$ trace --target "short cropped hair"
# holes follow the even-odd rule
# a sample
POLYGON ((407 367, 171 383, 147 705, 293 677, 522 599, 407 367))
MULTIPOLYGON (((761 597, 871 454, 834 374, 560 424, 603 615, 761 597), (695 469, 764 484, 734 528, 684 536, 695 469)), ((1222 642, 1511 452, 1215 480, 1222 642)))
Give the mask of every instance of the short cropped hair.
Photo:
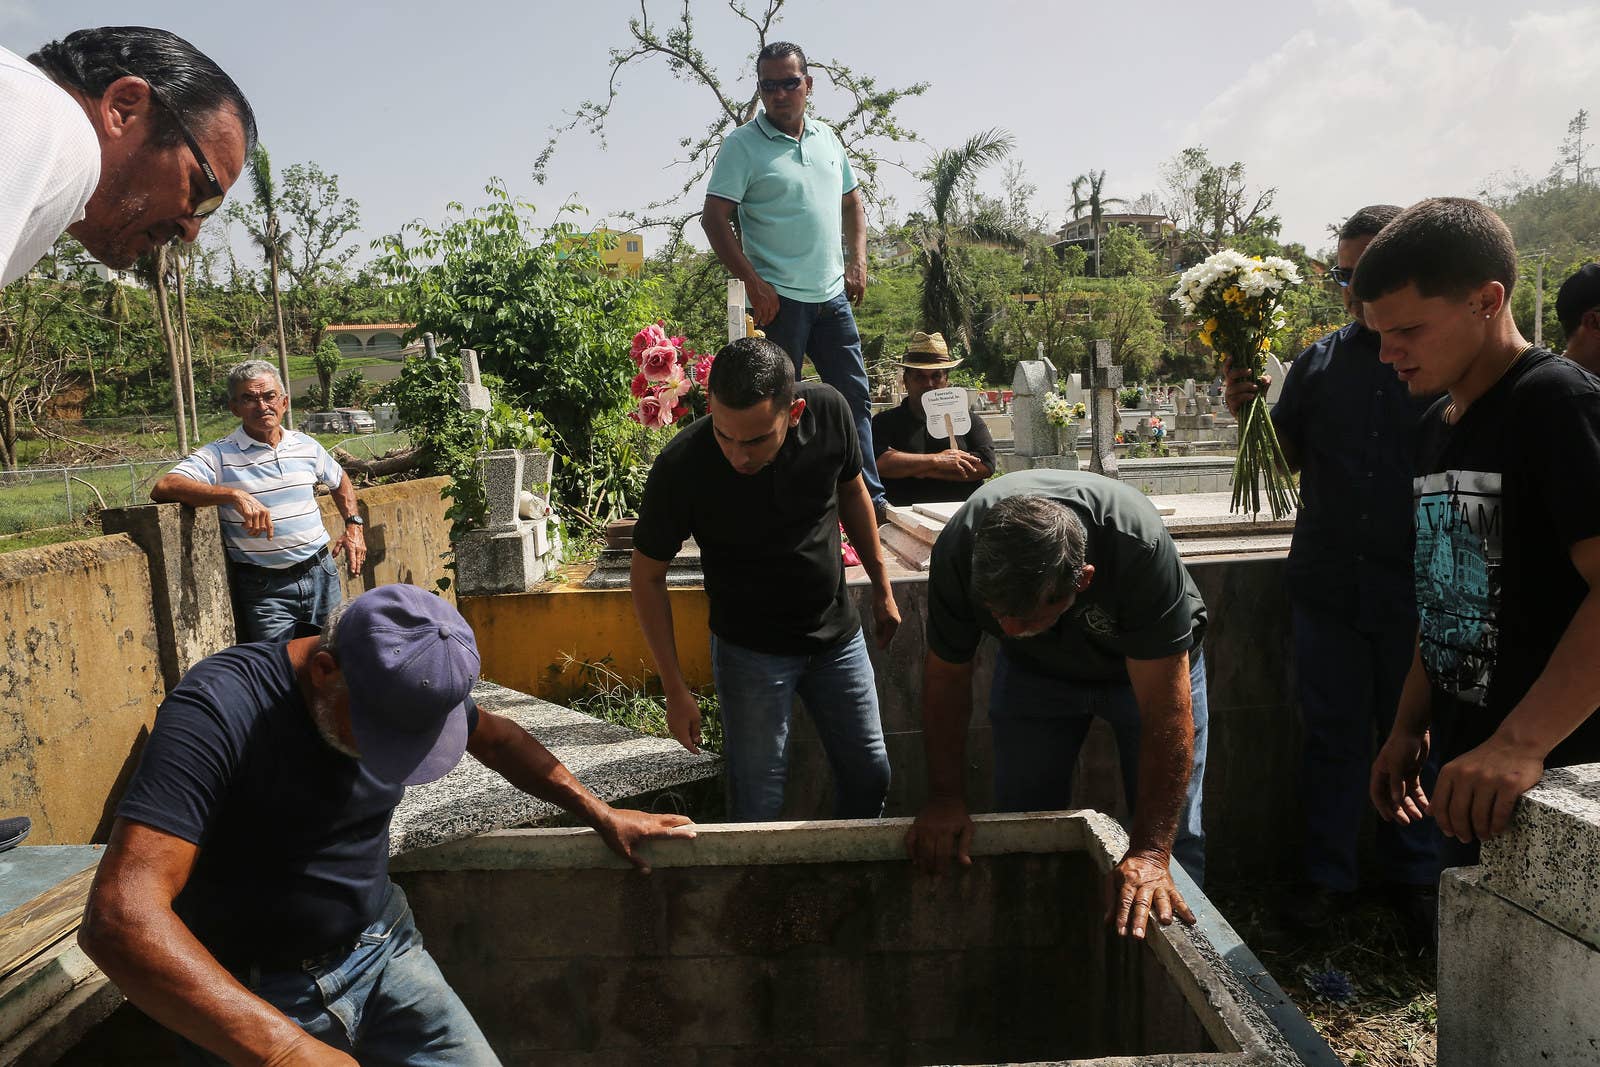
MULTIPOLYGON (((230 110, 239 120, 244 132, 247 152, 256 144, 257 130, 254 112, 239 86, 212 60, 181 37, 165 30, 136 26, 119 26, 77 30, 40 48, 27 59, 57 83, 98 99, 117 78, 135 75, 150 84, 159 102, 190 127, 206 125, 219 110, 230 110)), ((156 127, 168 143, 174 143, 179 135, 175 125, 156 127)))
POLYGON ((782 347, 764 338, 744 337, 731 342, 723 347, 715 357, 707 384, 710 393, 719 403, 738 410, 750 408, 763 401, 768 401, 775 407, 789 407, 795 396, 795 373, 792 361, 782 347))
POLYGON ((235 365, 229 370, 227 380, 227 390, 230 403, 237 399, 238 391, 240 387, 257 378, 268 377, 272 378, 278 390, 282 391, 284 387, 277 369, 270 363, 263 360, 256 359, 245 361, 235 365))
POLYGON ((1042 496, 1015 496, 997 502, 982 518, 975 533, 972 562, 972 590, 977 599, 996 616, 1017 617, 1030 615, 1046 602, 1060 599, 1078 587, 1085 563, 1086 533, 1081 521, 1067 505, 1042 496))
POLYGON ((1404 209, 1398 205, 1382 204, 1362 207, 1348 217, 1338 231, 1338 239, 1342 241, 1376 236, 1386 225, 1400 215, 1404 209))
POLYGON ((1517 255, 1511 231, 1497 214, 1478 201, 1462 198, 1430 198, 1409 207, 1381 230, 1365 251, 1355 271, 1351 286, 1356 299, 1371 302, 1412 284, 1423 297, 1461 297, 1489 281, 1498 281, 1509 295, 1517 279, 1517 255))
POLYGON ((809 71, 805 53, 798 44, 786 41, 770 42, 762 48, 758 54, 756 62, 757 72, 763 62, 779 60, 792 56, 796 57, 803 73, 809 71))

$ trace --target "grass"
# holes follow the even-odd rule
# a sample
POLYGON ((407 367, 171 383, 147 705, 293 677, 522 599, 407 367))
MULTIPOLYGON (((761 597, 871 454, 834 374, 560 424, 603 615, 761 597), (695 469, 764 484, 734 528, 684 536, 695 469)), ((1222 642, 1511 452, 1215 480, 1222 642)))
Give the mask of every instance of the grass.
MULTIPOLYGON (((578 692, 564 702, 569 708, 613 724, 624 726, 650 736, 672 739, 666 716, 665 698, 658 693, 636 686, 618 673, 609 657, 599 661, 580 660, 566 653, 563 668, 578 668, 580 679, 578 692)), ((713 692, 695 691, 702 717, 702 749, 720 754, 722 748, 722 727, 717 699, 713 692)))
POLYGON ((1346 1064, 1374 1067, 1429 1067, 1436 1062, 1436 963, 1434 955, 1408 948, 1396 917, 1377 897, 1362 896, 1357 907, 1322 930, 1304 934, 1284 926, 1276 912, 1293 888, 1282 884, 1251 883, 1206 887, 1209 896, 1334 1051, 1346 1064), (1349 981, 1349 991, 1328 989, 1339 984, 1340 975, 1349 981))
MULTIPOLYGON (((308 377, 315 377, 317 373, 313 355, 291 355, 288 361, 290 379, 298 379, 308 377)), ((352 369, 360 369, 377 366, 394 365, 396 361, 374 356, 365 356, 353 358, 346 358, 341 362, 339 373, 352 369)))
POLYGON ((97 527, 81 524, 48 527, 30 530, 16 534, 0 535, 0 553, 8 552, 90 538, 101 535, 97 527))

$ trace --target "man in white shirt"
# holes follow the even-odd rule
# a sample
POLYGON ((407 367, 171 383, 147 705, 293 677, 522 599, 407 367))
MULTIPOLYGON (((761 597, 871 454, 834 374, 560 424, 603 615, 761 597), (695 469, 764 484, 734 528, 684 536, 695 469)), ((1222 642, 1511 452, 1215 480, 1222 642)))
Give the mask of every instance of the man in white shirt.
POLYGON ((194 507, 219 506, 224 543, 229 557, 237 633, 240 643, 284 640, 297 636, 298 623, 320 628, 331 609, 341 602, 341 591, 334 557, 344 553, 352 576, 359 573, 367 553, 355 491, 348 475, 316 440, 281 425, 288 398, 275 369, 263 360, 250 360, 231 368, 228 378, 230 409, 242 420, 239 427, 224 438, 200 447, 154 484, 150 496, 156 503, 176 501, 194 507), (331 550, 314 489, 319 482, 330 489, 346 530, 331 550))
POLYGON ((239 88, 216 64, 184 40, 166 31, 141 27, 106 27, 77 31, 45 45, 25 60, 0 47, 0 246, 0 286, 23 276, 64 231, 73 234, 95 258, 113 268, 127 268, 143 253, 175 239, 194 242, 203 219, 215 211, 240 173, 257 133, 253 113, 239 88))

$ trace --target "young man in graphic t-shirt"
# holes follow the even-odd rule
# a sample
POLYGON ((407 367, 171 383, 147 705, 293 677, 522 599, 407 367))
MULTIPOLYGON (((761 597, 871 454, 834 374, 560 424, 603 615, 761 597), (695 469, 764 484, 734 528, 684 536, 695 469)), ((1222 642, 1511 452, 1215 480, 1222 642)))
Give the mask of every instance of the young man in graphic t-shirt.
POLYGON ((1442 866, 1476 863, 1477 843, 1506 829, 1515 802, 1548 767, 1600 761, 1600 721, 1590 717, 1600 702, 1600 593, 1600 497, 1578 489, 1600 481, 1600 378, 1523 340, 1508 307, 1518 265, 1511 233, 1494 213, 1475 201, 1440 197, 1415 204, 1381 231, 1362 257, 1352 283, 1382 341, 1382 357, 1415 395, 1447 390, 1429 411, 1420 433, 1414 490, 1416 523, 1414 570, 1419 619, 1418 650, 1388 739, 1373 766, 1371 798, 1384 818, 1405 823, 1431 811, 1446 838, 1442 866), (1431 799, 1422 788, 1417 772, 1432 745, 1444 763, 1431 799))

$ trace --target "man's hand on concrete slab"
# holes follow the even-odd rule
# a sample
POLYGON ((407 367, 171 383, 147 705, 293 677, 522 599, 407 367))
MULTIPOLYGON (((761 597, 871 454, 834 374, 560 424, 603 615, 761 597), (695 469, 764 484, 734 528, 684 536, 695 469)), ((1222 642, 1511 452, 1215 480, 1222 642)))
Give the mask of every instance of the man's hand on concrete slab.
POLYGON ((644 873, 650 873, 648 862, 637 849, 638 845, 648 840, 671 838, 692 839, 697 835, 692 822, 687 816, 675 814, 657 814, 628 809, 611 808, 607 817, 596 828, 609 847, 644 873))
POLYGON ((244 531, 248 536, 271 538, 273 534, 270 510, 259 502, 254 496, 242 490, 235 490, 232 505, 243 521, 244 531))
POLYGON ((1428 732, 1413 735, 1396 727, 1385 742, 1374 761, 1369 786, 1370 797, 1380 817, 1386 821, 1409 825, 1426 817, 1430 811, 1430 801, 1421 784, 1421 770, 1427 760, 1430 742, 1428 732))
POLYGON ((774 287, 764 280, 757 277, 753 282, 746 282, 746 295, 752 310, 752 316, 758 326, 764 327, 775 319, 780 307, 778 295, 774 287))
POLYGON ((1198 921, 1170 878, 1169 857, 1130 851, 1111 871, 1107 880, 1107 920, 1120 935, 1143 939, 1151 917, 1162 925, 1170 925, 1175 915, 1190 926, 1198 921))
POLYGON ((962 797, 936 794, 931 796, 919 812, 905 838, 907 853, 910 860, 926 873, 941 877, 949 868, 952 858, 964 867, 971 865, 970 848, 975 827, 962 797))
POLYGON ((1435 788, 1431 810, 1442 833, 1464 843, 1486 840, 1507 830, 1517 800, 1540 780, 1544 770, 1544 753, 1517 747, 1497 733, 1480 745, 1448 763, 1441 769, 1435 788))

